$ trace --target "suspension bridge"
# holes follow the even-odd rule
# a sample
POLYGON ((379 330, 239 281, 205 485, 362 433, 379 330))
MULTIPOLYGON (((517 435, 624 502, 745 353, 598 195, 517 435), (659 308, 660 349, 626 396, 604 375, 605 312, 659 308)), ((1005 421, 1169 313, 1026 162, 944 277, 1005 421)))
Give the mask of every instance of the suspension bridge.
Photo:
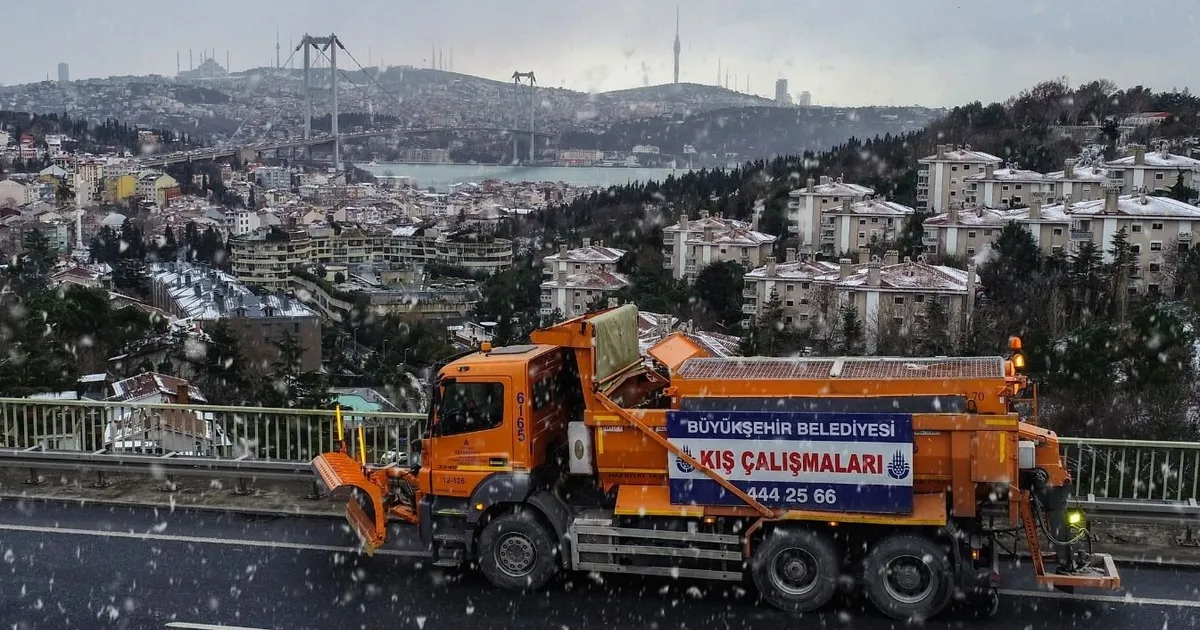
POLYGON ((375 113, 374 99, 381 95, 400 105, 403 98, 378 82, 377 74, 361 64, 338 35, 316 36, 306 33, 281 67, 290 66, 297 55, 301 55, 303 67, 303 130, 289 130, 287 139, 267 138, 285 126, 284 114, 292 104, 286 103, 278 108, 257 139, 249 136, 248 123, 257 112, 247 114, 229 140, 217 147, 143 156, 138 161, 142 167, 155 167, 184 162, 220 159, 238 156, 247 161, 272 152, 301 150, 303 159, 312 161, 314 147, 330 146, 332 163, 341 167, 343 142, 378 137, 473 133, 501 134, 512 138, 512 163, 521 162, 521 140, 528 138, 528 161, 535 162, 538 140, 547 145, 557 134, 537 130, 536 122, 536 80, 533 72, 514 72, 509 122, 506 126, 432 127, 397 126, 381 129, 357 129, 351 132, 340 132, 339 115, 350 113, 375 113), (339 94, 346 89, 358 89, 369 112, 341 111, 339 94), (314 107, 324 104, 330 117, 330 132, 313 131, 314 107), (363 86, 338 65, 340 56, 344 56, 366 79, 363 86))

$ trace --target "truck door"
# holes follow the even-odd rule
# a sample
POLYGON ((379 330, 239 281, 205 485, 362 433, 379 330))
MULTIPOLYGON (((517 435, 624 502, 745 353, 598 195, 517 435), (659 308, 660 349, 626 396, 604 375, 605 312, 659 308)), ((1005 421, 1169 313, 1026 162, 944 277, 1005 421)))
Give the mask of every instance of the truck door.
POLYGON ((432 495, 467 497, 482 480, 493 473, 512 470, 513 447, 511 426, 505 418, 512 418, 513 393, 511 378, 497 376, 447 378, 443 383, 428 450, 432 495))

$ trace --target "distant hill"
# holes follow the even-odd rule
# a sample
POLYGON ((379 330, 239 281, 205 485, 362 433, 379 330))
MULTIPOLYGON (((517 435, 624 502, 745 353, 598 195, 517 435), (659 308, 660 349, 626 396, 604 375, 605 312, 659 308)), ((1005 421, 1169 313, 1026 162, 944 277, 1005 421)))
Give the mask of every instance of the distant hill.
POLYGON ((684 145, 691 145, 700 153, 715 154, 722 157, 727 153, 736 153, 740 159, 754 159, 824 150, 854 137, 865 138, 890 134, 897 135, 921 129, 940 116, 941 111, 922 108, 887 107, 839 108, 810 107, 806 108, 763 107, 759 106, 712 110, 680 118, 666 117, 619 122, 602 131, 572 131, 563 134, 559 146, 574 148, 627 151, 636 144, 658 145, 665 154, 682 155, 684 145))

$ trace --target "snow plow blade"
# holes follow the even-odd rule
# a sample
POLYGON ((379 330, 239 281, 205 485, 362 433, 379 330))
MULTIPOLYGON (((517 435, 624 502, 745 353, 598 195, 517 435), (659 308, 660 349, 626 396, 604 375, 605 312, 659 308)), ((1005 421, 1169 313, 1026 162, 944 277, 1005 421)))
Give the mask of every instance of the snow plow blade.
POLYGON ((370 555, 385 542, 387 517, 383 506, 381 489, 368 477, 362 465, 344 452, 331 452, 316 456, 311 465, 318 481, 328 498, 335 500, 346 500, 346 517, 351 527, 359 538, 364 550, 370 555))

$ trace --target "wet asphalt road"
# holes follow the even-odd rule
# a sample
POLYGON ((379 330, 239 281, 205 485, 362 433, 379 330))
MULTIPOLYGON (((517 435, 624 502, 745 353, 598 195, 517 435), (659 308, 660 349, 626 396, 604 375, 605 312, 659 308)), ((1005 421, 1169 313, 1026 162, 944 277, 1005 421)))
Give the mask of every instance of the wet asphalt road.
MULTIPOLYGON (((258 629, 406 628, 467 630, 503 628, 628 629, 850 628, 868 630, 905 627, 881 616, 856 599, 843 599, 826 611, 798 619, 758 603, 753 592, 735 585, 579 574, 563 578, 541 593, 521 597, 495 590, 474 573, 448 572, 424 566, 411 539, 403 537, 371 559, 352 551, 353 536, 341 520, 299 517, 271 518, 197 511, 114 508, 50 502, 1 500, 0 513, 0 625, 15 629, 206 628, 225 626, 258 629)), ((1124 592, 1066 594, 1041 592, 1033 585, 1028 566, 1008 566, 1000 614, 982 620, 965 611, 952 611, 924 625, 929 628, 1138 630, 1200 628, 1200 570, 1123 566, 1124 592)))

